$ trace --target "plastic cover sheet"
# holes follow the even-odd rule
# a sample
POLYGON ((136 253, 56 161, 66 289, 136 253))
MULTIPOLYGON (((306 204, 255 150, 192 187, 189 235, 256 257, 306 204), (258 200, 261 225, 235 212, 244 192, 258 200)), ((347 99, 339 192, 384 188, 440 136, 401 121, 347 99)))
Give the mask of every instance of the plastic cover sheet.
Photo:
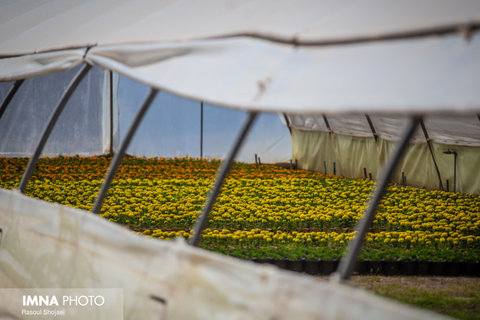
POLYGON ((86 60, 144 83, 181 96, 228 107, 276 112, 340 114, 344 113, 367 113, 403 115, 407 113, 438 113, 451 114, 479 110, 480 92, 475 85, 480 82, 480 66, 477 62, 480 55, 480 34, 474 34, 469 42, 459 36, 434 37, 333 47, 292 47, 244 37, 218 40, 94 47, 86 54, 86 60))
MULTIPOLYGON (((379 139, 357 137, 321 132, 303 131, 292 129, 292 158, 297 160, 300 168, 317 171, 327 174, 333 174, 333 163, 335 163, 337 175, 353 178, 357 177, 364 178, 364 168, 367 173, 367 178, 371 173, 373 179, 377 178, 383 166, 395 148, 395 142, 379 139)), ((432 143, 432 147, 439 171, 440 178, 437 173, 432 156, 426 143, 416 143, 409 145, 392 179, 396 184, 402 184, 402 172, 404 173, 408 185, 429 189, 439 189, 441 179, 444 188, 449 183, 449 191, 453 190, 455 170, 453 154, 444 154, 448 150, 457 152, 456 177, 456 192, 480 194, 480 173, 478 169, 480 165, 480 153, 477 147, 450 145, 432 143)))
POLYGON ((480 146, 480 113, 476 114, 473 114, 469 116, 449 117, 431 116, 425 119, 425 126, 431 139, 438 143, 451 145, 480 146))
POLYGON ((31 53, 45 50, 92 45, 169 41, 181 41, 243 33, 269 35, 288 40, 328 40, 348 39, 354 37, 376 36, 387 33, 408 31, 469 22, 480 20, 480 4, 474 0, 441 1, 435 0, 405 0, 400 2, 395 0, 366 0, 359 3, 355 1, 277 0, 251 1, 215 0, 199 3, 194 0, 138 0, 134 2, 126 0, 94 0, 75 2, 67 2, 60 0, 40 0, 32 2, 3 1, 0 16, 0 54, 31 53))
MULTIPOLYGON (((395 117, 390 116, 378 116, 372 115, 371 120, 379 137, 385 140, 392 141, 397 141, 401 135, 403 129, 406 125, 408 121, 407 117, 403 115, 395 117)), ((418 126, 410 141, 410 142, 415 143, 419 143, 426 142, 425 136, 420 126, 418 126)))
POLYGON ((253 38, 257 36, 268 36, 287 42, 340 40, 422 30, 453 25, 467 25, 480 20, 480 3, 474 0, 443 1, 429 0, 421 1, 369 0, 360 2, 316 1, 312 0, 229 1, 216 0, 200 4, 190 0, 145 0, 138 2, 110 0, 73 2, 57 0, 43 0, 32 2, 3 2, 0 18, 0 81, 9 81, 69 69, 83 62, 93 63, 131 77, 155 87, 212 104, 247 109, 282 112, 324 112, 333 113, 356 112, 397 113, 478 111, 480 95, 477 85, 480 81, 480 35, 474 30, 471 39, 460 32, 456 35, 338 46, 310 47, 281 44, 253 38))
POLYGON ((324 116, 320 115, 300 114, 285 114, 285 116, 288 120, 288 124, 291 128, 300 129, 306 131, 322 131, 326 132, 330 131, 325 121, 324 116))
MULTIPOLYGON (((77 49, 75 50, 67 50, 37 54, 33 54, 17 57, 0 59, 1 81, 6 81, 22 79, 54 73, 68 70, 81 64, 86 49, 77 49)), ((41 40, 48 39, 44 34, 40 38, 41 40)))
MULTIPOLYGON (((478 147, 480 146, 480 119, 479 114, 473 113, 463 115, 448 116, 436 115, 428 115, 424 117, 425 128, 431 141, 441 144, 478 147)), ((330 125, 331 132, 335 133, 357 137, 374 137, 364 114, 339 116, 303 115, 289 114, 288 117, 292 128, 304 131, 318 131, 329 132, 328 128, 324 124, 324 117, 326 117, 330 125)), ((407 116, 388 116, 370 115, 370 119, 373 127, 378 137, 388 141, 396 141, 401 135, 402 130, 405 126, 407 121, 407 116)), ((418 143, 426 143, 426 138, 421 128, 419 127, 412 138, 411 142, 418 143)))
POLYGON ((120 141, 119 107, 118 98, 119 77, 116 73, 105 70, 104 73, 102 93, 103 91, 102 102, 102 114, 103 138, 102 136, 103 150, 103 154, 110 154, 115 153, 118 149, 120 141))
MULTIPOLYGON (((457 114, 463 112, 478 112, 480 95, 477 85, 480 81, 480 66, 477 62, 480 55, 480 35, 476 32, 469 41, 460 35, 380 42, 344 46, 312 47, 295 47, 244 37, 211 40, 101 46, 92 47, 85 56, 79 55, 66 65, 60 63, 60 67, 67 68, 85 61, 119 73, 146 84, 183 97, 232 108, 276 112, 345 114, 350 113, 388 114, 429 113, 457 114)), ((58 67, 57 58, 39 60, 54 53, 43 53, 24 57, 0 59, 0 80, 15 80, 39 74, 38 68, 44 68, 43 73, 53 72, 58 67), (37 61, 33 70, 22 65, 21 59, 37 61)))
POLYGON ((358 115, 354 115, 334 116, 332 115, 327 118, 332 132, 347 135, 351 135, 368 137, 372 137, 373 133, 368 123, 366 116, 358 115))
POLYGON ((433 143, 433 148, 436 160, 440 170, 444 186, 446 186, 446 180, 449 180, 449 191, 453 190, 455 170, 454 163, 454 154, 445 154, 446 151, 453 151, 457 152, 456 177, 456 191, 458 192, 480 194, 480 172, 478 169, 480 166, 480 154, 478 147, 460 146, 452 146, 433 143))
MULTIPOLYGON (((109 148, 110 134, 110 99, 103 89, 107 81, 103 69, 93 67, 71 97, 58 120, 44 149, 42 156, 69 155, 91 155, 102 154, 109 148)), ((33 153, 54 109, 57 105, 67 86, 78 70, 78 67, 62 73, 47 75, 25 80, 8 106, 0 121, 0 155, 5 156, 28 156, 33 153)), ((0 98, 3 98, 13 83, 0 83, 0 98)), ((114 113, 113 122, 115 127, 119 115, 114 113)))
MULTIPOLYGON (((127 152, 132 155, 152 157, 200 157, 201 146, 203 142, 203 158, 225 158, 232 146, 247 116, 244 111, 221 108, 205 103, 203 107, 203 141, 201 141, 201 102, 176 96, 162 91, 157 96, 141 124, 127 152)), ((291 155, 291 142, 289 130, 282 122, 277 114, 269 114, 263 113, 258 116, 236 160, 251 163, 255 161, 256 153, 263 163, 289 162, 291 155)), ((128 78, 121 76, 118 91, 121 137, 123 138, 141 103, 149 91, 148 87, 128 78)))
MULTIPOLYGON (((282 271, 274 267, 242 261, 188 246, 181 241, 172 242, 150 239, 136 234, 88 212, 27 197, 17 192, 0 189, 0 227, 2 231, 0 242, 0 288, 99 288, 124 288, 124 314, 126 319, 393 319, 448 319, 443 316, 396 303, 349 286, 282 271), (163 299, 164 303, 151 299, 151 295, 163 299)), ((4 315, 12 314, 11 305, 0 299, 0 312, 4 315)), ((108 315, 96 316, 108 320, 108 315)))

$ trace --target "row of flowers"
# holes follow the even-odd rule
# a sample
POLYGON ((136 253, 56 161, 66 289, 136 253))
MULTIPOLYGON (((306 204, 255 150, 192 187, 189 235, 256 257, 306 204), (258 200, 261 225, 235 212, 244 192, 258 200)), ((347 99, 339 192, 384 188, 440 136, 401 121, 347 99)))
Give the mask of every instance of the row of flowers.
MULTIPOLYGON (((249 243, 251 245, 256 245, 277 244, 275 245, 302 243, 309 246, 336 245, 343 245, 354 237, 356 232, 344 232, 344 233, 316 231, 317 232, 298 232, 274 231, 258 229, 244 230, 215 229, 207 228, 202 232, 202 238, 216 242, 220 245, 249 243)), ((444 232, 429 232, 415 231, 397 232, 373 232, 367 233, 365 240, 372 243, 400 246, 408 248, 431 246, 440 247, 473 247, 480 242, 480 236, 469 235, 465 236, 458 233, 451 234, 450 236, 444 232)), ((179 230, 175 231, 167 231, 159 229, 153 230, 143 230, 143 234, 162 239, 170 239, 181 237, 188 239, 191 235, 192 231, 179 230)))
MULTIPOLYGON (((227 245, 231 247, 342 247, 352 238, 354 227, 361 216, 373 185, 372 181, 361 179, 346 179, 298 170, 289 170, 277 167, 236 164, 234 172, 228 178, 212 212, 208 228, 203 234, 202 240, 205 246, 217 247, 227 245)), ((138 232, 155 238, 168 239, 180 236, 188 238, 214 179, 213 175, 219 164, 217 160, 207 161, 196 159, 148 159, 131 157, 126 159, 114 181, 105 201, 101 215, 107 219, 125 225, 138 232)), ((372 232, 367 235, 367 243, 378 248, 429 248, 455 250, 470 250, 480 257, 480 198, 476 195, 434 191, 391 185, 382 201, 373 224, 372 232)), ((72 157, 42 159, 35 177, 28 185, 27 194, 45 200, 84 209, 91 210, 109 160, 104 157, 84 158, 72 157)), ((20 168, 26 164, 25 159, 0 159, 0 187, 9 189, 18 187, 19 176, 9 172, 13 167, 20 168)))
MULTIPOLYGON (((123 159, 116 173, 116 178, 169 179, 204 178, 213 179, 220 164, 220 159, 180 158, 143 158, 128 156, 123 159)), ((105 156, 88 157, 64 156, 65 157, 41 158, 33 175, 33 179, 89 180, 96 179, 103 179, 113 158, 105 156)), ((294 171, 276 166, 262 166, 261 171, 255 166, 236 162, 229 175, 234 178, 307 178, 320 178, 324 176, 320 173, 304 171, 294 171)), ((8 158, 0 157, 0 179, 5 181, 18 179, 22 177, 28 162, 28 158, 8 158)))
MULTIPOLYGON (((363 212, 372 183, 362 180, 332 179, 233 179, 227 181, 212 213, 209 225, 214 228, 249 229, 253 228, 291 230, 299 229, 352 231, 363 212)), ((139 229, 171 229, 188 228, 193 225, 201 209, 208 191, 212 183, 212 179, 118 179, 111 188, 102 211, 102 216, 113 221, 139 229)), ((374 228, 378 231, 428 231, 446 234, 445 239, 457 234, 464 235, 480 235, 480 201, 478 196, 450 193, 392 186, 384 198, 374 221, 374 228)), ((27 190, 27 194, 50 201, 90 210, 102 180, 63 181, 59 180, 33 180, 27 190)), ((5 188, 14 188, 17 181, 1 182, 5 188)))

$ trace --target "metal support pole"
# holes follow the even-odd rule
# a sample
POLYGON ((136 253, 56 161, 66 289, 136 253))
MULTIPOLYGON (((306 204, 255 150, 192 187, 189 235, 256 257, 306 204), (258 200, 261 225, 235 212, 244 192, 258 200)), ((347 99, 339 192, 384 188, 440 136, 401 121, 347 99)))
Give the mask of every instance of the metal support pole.
POLYGON ((1 119, 6 109, 18 90, 22 84, 24 80, 17 80, 12 86, 6 96, 0 107, 0 119, 1 119))
POLYGON ((330 133, 332 133, 333 132, 331 128, 328 120, 326 116, 327 115, 322 115, 324 121, 327 128, 330 133))
POLYGON ((388 183, 394 173, 395 169, 420 121, 421 117, 412 117, 409 121, 400 140, 397 144, 395 150, 381 176, 374 190, 374 193, 363 216, 357 225, 355 238, 350 241, 346 254, 339 264, 338 270, 335 276, 338 281, 343 281, 348 279, 352 273, 363 243, 364 238, 374 219, 376 209, 382 198, 388 183))
POLYGON ((209 218, 209 215, 220 192, 224 181, 232 165, 234 160, 258 114, 257 112, 250 112, 231 150, 227 157, 223 162, 219 170, 213 187, 210 191, 207 199, 200 215, 193 229, 193 234, 188 243, 194 246, 198 246, 200 239, 201 232, 205 229, 209 218))
POLYGON ((290 134, 291 136, 292 134, 291 124, 289 120, 289 119, 285 113, 282 113, 283 116, 285 121, 290 134))
POLYGON ((369 125, 370 128, 373 136, 375 140, 375 142, 378 142, 378 135, 373 124, 369 115, 365 114, 365 116, 369 125))
POLYGON ((454 152, 454 179, 453 192, 456 192, 456 168, 457 158, 457 154, 458 153, 454 152))
POLYGON ((113 114, 114 110, 113 105, 113 72, 109 70, 109 97, 110 121, 109 136, 110 144, 109 153, 112 157, 114 153, 113 146, 113 127, 114 123, 113 118, 113 114))
POLYGON ((200 121, 200 158, 203 158, 203 133, 204 111, 203 100, 201 103, 200 121))
POLYGON ((64 92, 57 106, 50 117, 49 121, 39 141, 33 154, 30 159, 26 169, 22 178, 19 185, 19 192, 24 193, 28 182, 32 175, 37 161, 57 121, 65 107, 69 99, 72 95, 79 84, 89 71, 92 67, 86 63, 80 70, 73 78, 64 92))
POLYGON ((111 182, 120 163, 135 133, 145 114, 148 110, 151 104, 158 93, 158 89, 151 88, 150 92, 144 101, 131 124, 127 133, 112 161, 110 165, 106 175, 99 192, 97 196, 93 207, 92 212, 99 215, 101 209, 107 192, 110 186, 111 182))
MULTIPOLYGON (((446 154, 453 154, 454 156, 454 173, 453 188, 453 192, 456 192, 456 168, 457 156, 457 152, 455 151, 446 150, 448 151, 444 152, 446 154)), ((448 189, 447 187, 447 191, 449 191, 448 189)), ((448 179, 447 182, 448 184, 448 179)))
POLYGON ((439 185, 441 190, 444 190, 442 181, 440 171, 437 164, 430 138, 427 131, 423 120, 420 120, 420 125, 424 134, 427 144, 430 153, 436 170, 439 181, 439 185))

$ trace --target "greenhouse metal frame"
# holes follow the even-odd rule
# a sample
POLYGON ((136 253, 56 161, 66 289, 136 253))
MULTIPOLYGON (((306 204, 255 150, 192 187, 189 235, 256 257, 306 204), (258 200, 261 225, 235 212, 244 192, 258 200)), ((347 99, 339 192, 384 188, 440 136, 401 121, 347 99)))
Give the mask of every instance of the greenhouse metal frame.
MULTIPOLYGON (((15 54, 1 50, 3 57, 0 61, 0 65, 7 67, 1 75, 0 79, 6 81, 16 81, 2 103, 0 115, 4 112, 24 79, 38 74, 54 72, 84 64, 67 87, 50 118, 20 183, 19 190, 23 193, 46 143, 63 109, 78 85, 89 71, 92 65, 97 65, 110 70, 119 72, 143 82, 151 87, 127 133, 116 152, 91 212, 98 214, 116 170, 143 118, 160 89, 175 93, 182 92, 182 88, 176 89, 176 83, 165 87, 160 80, 150 78, 149 71, 135 69, 144 62, 153 59, 168 60, 172 57, 186 57, 198 47, 201 56, 224 41, 236 49, 238 39, 242 44, 263 45, 262 41, 266 41, 272 46, 290 46, 304 48, 326 48, 365 44, 367 49, 371 49, 370 44, 407 40, 407 41, 440 36, 456 36, 478 44, 477 33, 480 23, 469 20, 480 16, 480 6, 465 1, 460 3, 464 6, 463 16, 457 17, 453 24, 440 13, 439 20, 449 22, 440 26, 433 23, 431 27, 422 26, 419 18, 415 30, 385 31, 379 35, 371 34, 367 30, 363 35, 357 36, 332 38, 324 37, 298 39, 272 35, 262 32, 235 32, 235 27, 228 33, 204 40, 194 40, 191 49, 185 43, 142 45, 136 47, 127 36, 126 48, 109 43, 105 46, 88 45, 49 51, 34 49, 39 53, 15 54), (34 64, 41 60, 43 65, 38 67, 34 64), (130 57, 124 53, 129 51, 135 58, 130 57), (138 59, 131 65, 129 59, 138 59), (478 10, 469 11, 472 7, 478 10), (209 41, 213 41, 213 47, 209 41)), ((432 106, 427 103, 415 112, 417 106, 412 105, 404 109, 400 108, 392 114, 408 113, 408 122, 378 181, 372 198, 364 214, 357 227, 357 235, 350 243, 346 255, 332 281, 339 284, 350 277, 364 238, 374 218, 375 212, 388 184, 392 179, 397 166, 416 130, 420 126, 429 151, 433 155, 429 134, 423 121, 423 115, 432 111, 439 114, 457 114, 456 110, 448 110, 448 100, 445 106, 437 106, 434 97, 432 106)), ((219 169, 216 180, 195 226, 193 235, 189 243, 193 246, 197 246, 203 229, 207 226, 209 214, 220 191, 224 180, 234 160, 258 113, 275 111, 285 113, 290 127, 295 125, 295 119, 290 116, 296 110, 285 105, 275 106, 276 98, 269 97, 268 101, 264 103, 262 99, 274 81, 270 78, 263 78, 252 84, 254 90, 250 92, 249 101, 254 104, 249 108, 247 101, 237 95, 232 99, 238 99, 238 104, 231 100, 225 100, 225 106, 235 107, 248 110, 248 116, 229 153, 219 169)), ((331 130, 328 118, 330 113, 335 113, 335 108, 340 108, 339 114, 355 113, 362 109, 362 103, 368 102, 369 97, 355 105, 350 105, 351 101, 347 98, 343 107, 338 104, 341 99, 319 109, 319 119, 323 120, 327 128, 331 130)), ((479 104, 478 93, 473 93, 464 100, 460 97, 461 112, 478 112, 479 104)), ((195 97, 200 101, 218 102, 224 98, 214 99, 216 90, 211 90, 204 95, 195 95, 195 89, 187 86, 182 96, 195 97)), ((374 139, 378 140, 378 133, 372 123, 371 114, 382 113, 379 99, 379 105, 375 105, 363 112, 374 139)), ((387 308, 399 317, 435 317, 427 313, 397 310, 391 304, 387 308)), ((299 111, 308 114, 317 110, 307 101, 301 101, 299 111)), ((465 77, 470 80, 478 78, 474 70, 464 71, 465 77)), ((176 65, 177 61, 173 58, 171 68, 189 68, 189 63, 176 65)), ((439 182, 439 188, 443 188, 439 170, 435 162, 439 182)), ((378 0, 368 2, 367 7, 378 5, 378 0)), ((154 299, 166 305, 164 298, 154 299)), ((262 3, 263 9, 271 8, 266 3, 262 3)), ((444 10, 454 4, 446 2, 444 10)), ((150 2, 146 2, 148 8, 154 5, 150 2)), ((274 93, 284 89, 281 85, 274 93)), ((396 99, 395 94, 391 94, 391 99, 396 99)), ((474 51, 473 60, 478 57, 474 51)), ((320 103, 329 103, 327 99, 320 103)), ((470 85, 464 90, 470 90, 470 85)), ((339 292, 344 290, 338 287, 339 292)), ((333 8, 337 5, 330 4, 333 8)))

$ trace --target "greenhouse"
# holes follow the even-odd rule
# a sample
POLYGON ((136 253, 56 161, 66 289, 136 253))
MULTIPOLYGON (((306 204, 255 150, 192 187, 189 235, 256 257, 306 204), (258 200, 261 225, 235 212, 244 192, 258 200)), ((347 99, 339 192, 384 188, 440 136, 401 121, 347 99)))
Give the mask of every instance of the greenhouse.
MULTIPOLYGON (((47 0, 40 3, 1 2, 0 20, 0 155, 8 168, 10 158, 22 158, 26 161, 12 166, 21 176, 3 172, 0 198, 0 316, 18 318, 22 306, 17 298, 44 288, 84 288, 85 295, 116 287, 124 308, 90 309, 80 315, 96 318, 229 319, 365 319, 438 319, 443 316, 386 300, 347 284, 371 227, 384 195, 398 187, 411 186, 435 192, 458 192, 457 204, 480 195, 480 92, 477 87, 480 80, 480 5, 475 1, 367 1, 362 4, 308 1, 212 1, 200 4, 193 1, 87 1, 75 3, 47 0), (349 245, 335 273, 326 281, 209 252, 198 248, 201 238, 231 239, 208 227, 231 169, 250 171, 233 162, 281 164, 288 169, 266 173, 289 178, 290 189, 296 185, 288 170, 307 169, 303 175, 313 179, 333 177, 362 178, 372 192, 366 207, 357 206, 346 226, 356 223, 355 231, 335 236, 349 245), (189 231, 172 232, 189 239, 169 241, 148 238, 117 224, 102 208, 112 205, 112 189, 118 192, 121 182, 113 183, 115 176, 142 184, 138 176, 123 176, 122 159, 130 157, 137 163, 156 156, 160 162, 142 167, 147 175, 161 167, 163 158, 207 160, 213 163, 223 158, 213 181, 188 182, 207 195, 189 231), (79 156, 111 161, 99 185, 85 184, 78 189, 95 189, 91 209, 28 196, 31 186, 54 172, 37 170, 43 156, 62 162, 79 156)), ((436 230, 447 243, 463 241, 465 252, 479 244, 477 220, 473 220, 466 233, 454 238, 447 229, 436 230)), ((236 239, 272 231, 264 239, 290 236, 270 230, 237 232, 236 239)), ((169 231, 142 229, 143 233, 154 237, 172 238, 169 231)), ((329 238, 314 227, 313 239, 329 238)), ((84 175, 96 183, 96 171, 84 175)), ((286 187, 266 187, 271 194, 286 187)), ((113 205, 127 211, 122 199, 113 205)), ((135 200, 135 192, 121 190, 135 200)), ((416 232, 405 233, 416 240, 416 232)))

